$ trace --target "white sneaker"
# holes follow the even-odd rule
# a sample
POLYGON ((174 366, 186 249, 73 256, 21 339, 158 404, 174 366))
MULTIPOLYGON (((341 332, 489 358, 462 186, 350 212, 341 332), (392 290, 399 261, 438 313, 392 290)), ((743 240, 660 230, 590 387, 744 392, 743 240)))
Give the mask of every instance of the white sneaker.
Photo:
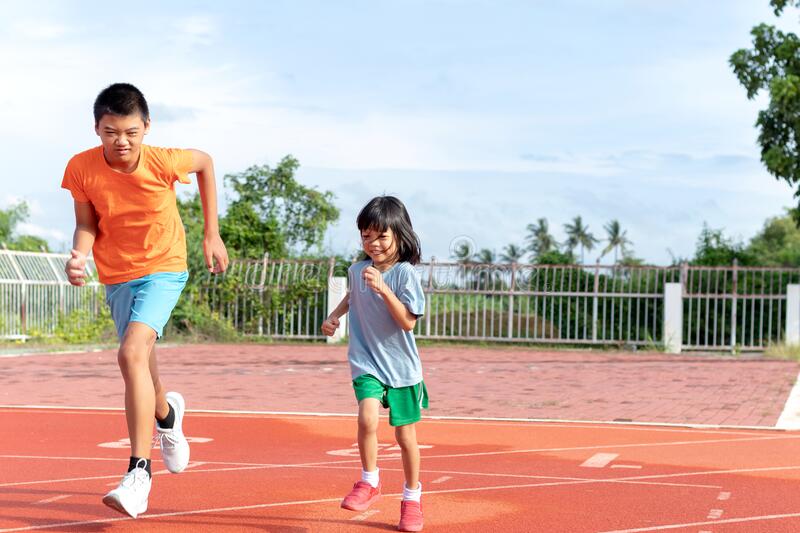
POLYGON ((178 473, 185 469, 189 462, 190 454, 189 444, 184 435, 182 429, 182 422, 185 410, 185 401, 181 394, 177 392, 167 392, 166 397, 167 403, 171 405, 174 411, 175 417, 173 428, 162 429, 156 422, 156 426, 162 458, 168 470, 173 473, 178 473))
POLYGON ((151 481, 150 476, 144 468, 138 466, 124 476, 118 487, 106 494, 102 500, 104 504, 122 513, 134 518, 147 511, 149 493, 151 489, 151 481))

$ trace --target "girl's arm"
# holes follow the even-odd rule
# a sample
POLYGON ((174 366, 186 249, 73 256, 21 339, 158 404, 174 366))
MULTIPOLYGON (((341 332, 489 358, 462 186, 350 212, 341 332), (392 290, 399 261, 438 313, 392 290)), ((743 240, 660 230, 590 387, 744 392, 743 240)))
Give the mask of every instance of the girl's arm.
POLYGON ((91 250, 96 237, 97 229, 97 216, 91 203, 74 201, 74 205, 76 224, 73 239, 73 247, 71 251, 71 257, 66 261, 65 269, 69 282, 73 285, 80 286, 84 285, 86 276, 85 267, 88 254, 91 250))
POLYGON ((228 256, 226 248, 219 234, 219 230, 215 176, 212 158, 206 153, 198 150, 190 149, 193 157, 192 167, 189 172, 196 173, 204 217, 204 239, 203 246, 205 261, 209 272, 216 273, 224 272, 228 265, 228 256))
POLYGON ((328 336, 332 336, 338 328, 340 324, 339 318, 349 311, 349 291, 342 300, 323 323, 321 328, 323 333, 328 336))
POLYGON ((390 314, 397 324, 405 331, 409 332, 413 330, 417 320, 417 316, 410 311, 397 297, 383 280, 381 273, 374 266, 370 266, 364 269, 363 275, 367 285, 371 289, 381 296, 390 314))

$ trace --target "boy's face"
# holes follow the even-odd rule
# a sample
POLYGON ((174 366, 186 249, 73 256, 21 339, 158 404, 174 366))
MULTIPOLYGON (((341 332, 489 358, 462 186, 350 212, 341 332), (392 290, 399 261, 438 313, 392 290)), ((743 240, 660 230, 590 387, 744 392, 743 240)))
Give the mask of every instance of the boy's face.
POLYGON ((149 120, 145 122, 139 114, 122 116, 105 114, 96 125, 95 129, 102 142, 104 155, 110 166, 118 170, 131 171, 135 168, 139 160, 140 148, 144 136, 149 130, 149 120))
POLYGON ((391 228, 387 228, 385 231, 381 232, 373 228, 369 228, 361 232, 362 246, 365 253, 372 259, 375 264, 380 264, 393 261, 397 253, 397 248, 395 239, 391 228))

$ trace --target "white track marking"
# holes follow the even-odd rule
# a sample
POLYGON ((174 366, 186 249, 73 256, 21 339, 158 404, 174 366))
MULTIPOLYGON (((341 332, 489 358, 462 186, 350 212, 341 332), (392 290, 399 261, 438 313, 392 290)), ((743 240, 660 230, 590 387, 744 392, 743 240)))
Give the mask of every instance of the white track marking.
POLYGON ((717 499, 720 501, 725 501, 729 499, 731 495, 731 493, 729 492, 720 492, 717 499))
POLYGON ((603 468, 609 464, 612 461, 619 456, 619 454, 609 453, 597 453, 582 463, 579 467, 592 468, 603 468))
MULTIPOLYGON (((340 502, 341 497, 323 499, 268 503, 242 506, 223 507, 165 513, 143 514, 138 517, 136 521, 167 517, 182 516, 250 510, 300 505, 340 502)), ((576 481, 533 484, 493 486, 439 490, 425 490, 426 497, 438 494, 448 494, 520 489, 550 486, 584 484, 596 482, 604 482, 609 480, 591 480, 587 481, 576 481)), ((129 517, 116 517, 118 518, 101 519, 86 521, 69 522, 5 529, 0 529, 0 533, 7 533, 15 531, 23 531, 58 528, 68 528, 78 526, 135 520, 129 517)), ((394 494, 385 494, 384 497, 391 498, 403 497, 401 492, 394 494)))
POLYGON ((724 512, 722 509, 713 509, 709 511, 707 518, 708 519, 712 519, 716 520, 722 517, 722 516, 724 512))
POLYGON ((800 429, 800 376, 799 374, 787 399, 781 414, 776 422, 775 427, 779 429, 800 429))
POLYGON ((440 484, 449 480, 452 479, 452 476, 443 476, 441 477, 436 479, 430 482, 433 484, 440 484))
POLYGON ((361 514, 355 516, 350 519, 352 521, 363 521, 370 517, 371 516, 376 514, 380 512, 381 511, 373 509, 365 512, 361 514))
POLYGON ((70 494, 64 494, 60 495, 54 496, 53 497, 41 500, 33 503, 33 505, 38 505, 51 503, 64 499, 68 498, 72 495, 70 494))
POLYGON ((655 531, 659 531, 709 525, 732 524, 761 521, 774 520, 793 518, 800 518, 800 513, 792 513, 790 514, 767 515, 744 517, 711 521, 690 523, 672 524, 632 529, 608 531, 602 533, 637 533, 655 531))
MULTIPOLYGON (((564 424, 565 429, 582 428, 594 428, 598 425, 611 426, 615 429, 637 431, 684 432, 688 430, 710 430, 717 434, 751 434, 744 431, 786 431, 772 426, 748 426, 678 423, 609 421, 604 420, 543 419, 533 418, 475 417, 441 416, 425 416, 423 422, 427 420, 460 425, 470 425, 478 423, 485 426, 487 422, 502 422, 496 425, 507 427, 514 422, 521 422, 520 426, 525 427, 536 424, 559 426, 564 424), (727 432, 715 430, 732 430, 727 432)), ((237 415, 250 416, 280 417, 285 418, 296 416, 302 419, 312 417, 335 417, 353 420, 358 415, 353 413, 340 413, 284 411, 233 410, 191 409, 186 412, 190 414, 217 415, 228 417, 236 417, 237 415)), ((123 412, 124 408, 72 406, 26 405, 0 404, 0 409, 18 410, 22 409, 39 410, 63 410, 67 414, 77 414, 68 411, 88 411, 123 412)), ((381 415, 381 418, 388 418, 388 415, 381 415)))

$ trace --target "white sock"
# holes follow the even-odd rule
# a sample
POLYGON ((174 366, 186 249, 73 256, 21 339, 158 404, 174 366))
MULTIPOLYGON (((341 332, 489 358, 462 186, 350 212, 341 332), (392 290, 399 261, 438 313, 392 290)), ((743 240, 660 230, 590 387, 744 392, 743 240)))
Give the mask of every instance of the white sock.
POLYGON ((403 493, 402 500, 409 500, 419 502, 421 498, 422 488, 421 483, 418 483, 417 489, 413 490, 409 489, 404 483, 403 489, 403 493))
POLYGON ((369 483, 373 488, 377 488, 379 484, 379 468, 376 468, 374 472, 369 472, 362 470, 362 481, 369 483))

